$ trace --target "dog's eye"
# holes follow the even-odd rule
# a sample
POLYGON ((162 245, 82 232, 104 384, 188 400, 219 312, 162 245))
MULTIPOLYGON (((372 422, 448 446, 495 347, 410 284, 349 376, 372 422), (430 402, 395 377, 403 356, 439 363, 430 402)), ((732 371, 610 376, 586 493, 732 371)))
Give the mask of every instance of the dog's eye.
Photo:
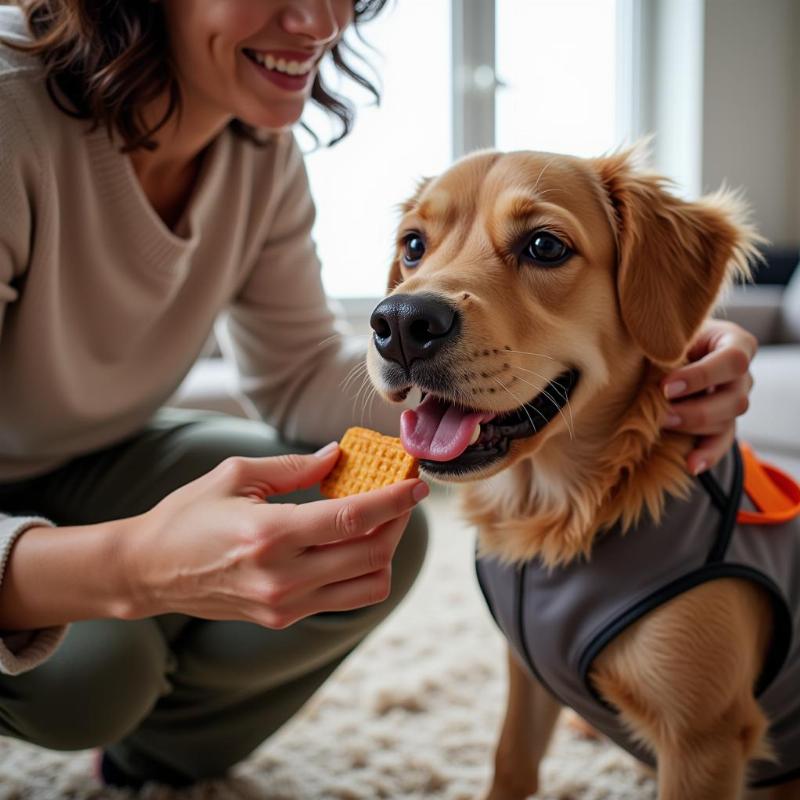
POLYGON ((536 231, 530 239, 523 252, 523 256, 542 266, 558 266, 567 260, 573 254, 569 247, 558 237, 548 231, 536 231))
POLYGON ((425 244, 420 234, 414 232, 406 235, 402 240, 403 250, 403 261, 406 267, 411 267, 416 266, 422 258, 425 252, 425 244))

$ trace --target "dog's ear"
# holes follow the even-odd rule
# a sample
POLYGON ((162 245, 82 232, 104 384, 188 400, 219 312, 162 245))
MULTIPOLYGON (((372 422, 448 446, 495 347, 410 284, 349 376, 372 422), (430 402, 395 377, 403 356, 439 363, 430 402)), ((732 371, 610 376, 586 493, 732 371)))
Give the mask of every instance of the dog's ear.
MULTIPOLYGON (((399 204, 397 207, 401 217, 413 210, 417 205, 422 194, 432 179, 431 177, 423 177, 417 183, 414 194, 405 201, 399 204)), ((390 268, 387 287, 390 292, 403 281, 398 254, 395 251, 390 268)))
POLYGON ((721 289, 736 275, 749 276, 750 262, 759 257, 756 245, 764 241, 747 222, 747 207, 736 194, 723 190, 694 202, 687 202, 666 191, 667 180, 643 171, 635 165, 636 151, 629 151, 592 161, 608 200, 617 235, 617 293, 623 321, 634 340, 652 361, 668 364, 677 362, 684 353, 692 337, 712 307, 721 289))

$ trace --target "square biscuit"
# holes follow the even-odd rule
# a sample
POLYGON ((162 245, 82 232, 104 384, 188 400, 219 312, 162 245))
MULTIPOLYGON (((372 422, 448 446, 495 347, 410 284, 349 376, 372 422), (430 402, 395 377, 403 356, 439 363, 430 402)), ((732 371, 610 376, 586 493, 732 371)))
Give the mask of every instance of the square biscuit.
POLYGON ((366 428, 354 427, 347 430, 339 442, 340 452, 339 459, 331 472, 321 482, 321 491, 324 496, 330 498, 343 497, 390 485, 410 477, 416 477, 418 473, 416 460, 405 452, 399 439, 381 434, 366 428))

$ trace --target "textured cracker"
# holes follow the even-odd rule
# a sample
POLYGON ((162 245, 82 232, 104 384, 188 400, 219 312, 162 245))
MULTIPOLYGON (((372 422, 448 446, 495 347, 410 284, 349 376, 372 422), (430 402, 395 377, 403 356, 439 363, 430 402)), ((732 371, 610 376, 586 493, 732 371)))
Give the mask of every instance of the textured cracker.
POLYGON ((369 429, 358 427, 354 427, 347 430, 339 442, 340 456, 333 470, 321 483, 321 493, 328 498, 342 497, 389 485, 407 478, 417 476, 418 471, 415 459, 404 451, 398 438, 383 435, 369 429))

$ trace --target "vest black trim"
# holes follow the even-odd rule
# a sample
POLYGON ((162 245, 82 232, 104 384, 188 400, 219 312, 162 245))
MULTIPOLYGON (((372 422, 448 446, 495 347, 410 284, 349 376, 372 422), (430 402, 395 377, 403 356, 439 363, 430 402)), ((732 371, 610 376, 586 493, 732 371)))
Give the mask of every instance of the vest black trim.
POLYGON ((686 591, 708 581, 728 577, 749 579, 760 585, 769 592, 774 612, 774 627, 772 639, 765 662, 755 688, 755 695, 758 696, 768 688, 783 666, 790 650, 793 632, 792 614, 782 597, 779 587, 769 578, 753 568, 737 564, 716 563, 704 566, 675 580, 653 593, 619 616, 593 639, 584 651, 579 661, 579 673, 588 692, 602 705, 618 713, 617 709, 606 702, 595 689, 588 675, 591 664, 602 649, 632 623, 669 600, 686 591))
MULTIPOLYGON (((531 653, 525 632, 525 621, 523 597, 525 592, 525 575, 527 570, 528 562, 524 562, 514 570, 514 604, 513 617, 515 621, 516 630, 523 656, 528 667, 544 689, 550 693, 561 705, 569 705, 552 688, 544 679, 537 667, 531 653)), ((475 565, 478 584, 486 605, 497 628, 503 633, 503 628, 498 619, 483 580, 479 566, 479 560, 476 556, 475 565)))
POLYGON ((799 767, 788 772, 778 776, 754 782, 750 784, 750 788, 763 788, 775 786, 788 782, 788 781, 800 778, 800 767, 799 767))
MULTIPOLYGON (((737 520, 737 516, 740 505, 743 486, 743 468, 741 455, 737 442, 732 447, 734 466, 734 471, 729 492, 726 499, 726 506, 721 512, 722 516, 718 535, 714 544, 706 559, 706 565, 722 560, 727 550, 737 520)), ((710 482, 719 489, 717 481, 710 475, 704 474, 701 478, 701 483, 705 486, 710 482), (702 481, 706 476, 710 481, 702 481)))
POLYGON ((706 490, 715 506, 720 513, 724 513, 727 508, 728 503, 728 499, 716 479, 710 471, 705 471, 696 477, 706 490))
MULTIPOLYGON (((616 712, 596 691, 587 676, 590 665, 600 651, 624 630, 643 616, 680 593, 694 587, 708 578, 702 578, 702 570, 683 576, 646 597, 616 617, 591 640, 579 659, 579 669, 581 677, 591 695, 605 707, 616 712)), ((706 566, 722 559, 728 547, 736 519, 743 482, 742 462, 738 446, 734 444, 734 469, 729 494, 725 495, 715 478, 708 472, 701 474, 698 479, 721 514, 720 522, 715 539, 706 559, 706 566)))

